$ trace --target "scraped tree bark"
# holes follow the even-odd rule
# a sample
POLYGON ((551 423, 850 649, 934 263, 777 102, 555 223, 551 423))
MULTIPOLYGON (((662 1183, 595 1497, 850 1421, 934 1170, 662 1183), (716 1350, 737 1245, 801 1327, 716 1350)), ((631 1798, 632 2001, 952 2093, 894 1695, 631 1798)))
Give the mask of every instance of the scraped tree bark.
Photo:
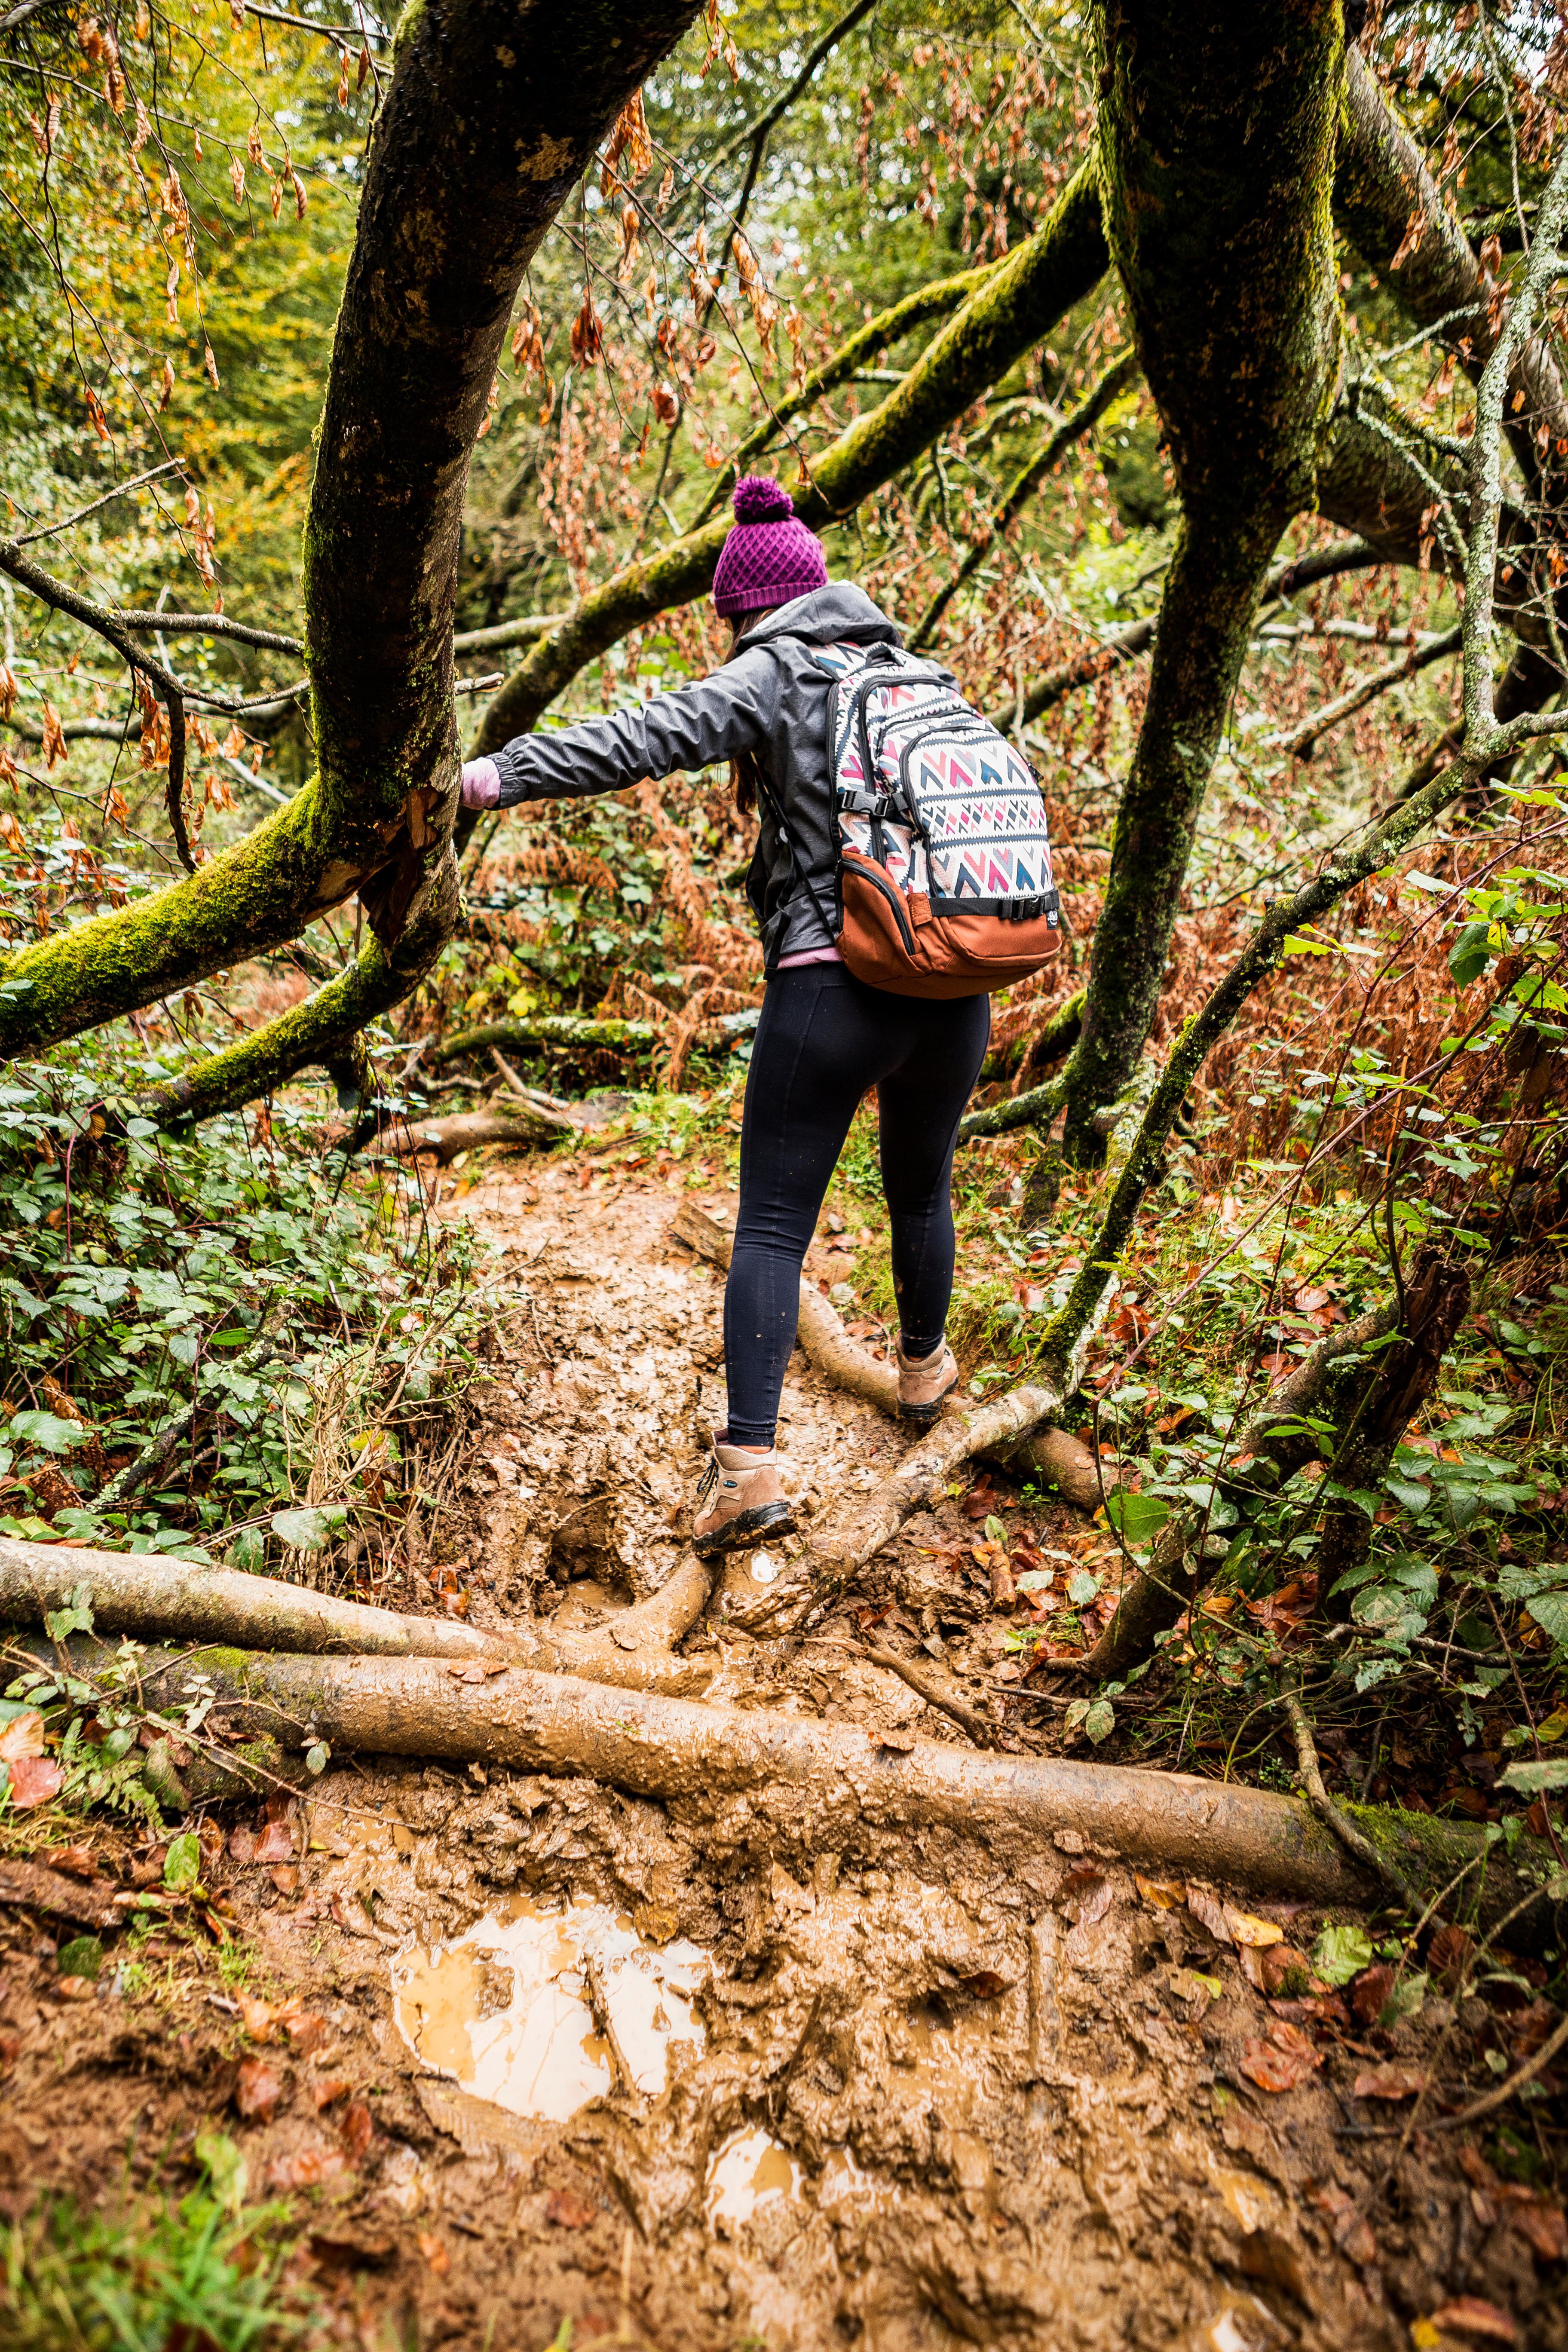
POLYGON ((1286 523, 1313 499, 1339 378, 1340 330, 1331 203, 1335 129, 1345 61, 1340 0, 1301 0, 1247 14, 1209 0, 1102 0, 1093 17, 1105 229, 1129 306, 1142 371, 1161 416, 1184 513, 1162 604, 1145 712, 1119 811, 1080 1035, 1067 1078, 1066 1149, 1081 1160, 1103 1154, 1092 1115, 1127 1084, 1152 1024, 1196 823, 1272 554, 1286 523))
POLYGON ((623 105, 696 16, 698 0, 585 0, 564 11, 531 0, 411 0, 397 26, 392 75, 371 141, 357 234, 339 314, 305 536, 304 585, 318 773, 294 801, 240 844, 174 887, 0 959, 0 1055, 36 1052, 295 936, 313 917, 359 893, 370 937, 356 969, 293 1013, 187 1075, 186 1108, 209 1109, 248 1097, 308 1063, 331 1056, 363 1021, 399 1000, 431 962, 456 919, 459 895, 451 844, 459 761, 452 704, 452 623, 461 503, 468 465, 521 275, 563 201, 623 105))

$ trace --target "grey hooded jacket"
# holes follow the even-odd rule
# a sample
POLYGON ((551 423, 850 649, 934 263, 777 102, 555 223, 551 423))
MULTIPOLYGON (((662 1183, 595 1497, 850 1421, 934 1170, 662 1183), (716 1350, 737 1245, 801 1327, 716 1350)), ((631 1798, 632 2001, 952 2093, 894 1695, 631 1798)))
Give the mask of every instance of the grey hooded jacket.
POLYGON ((861 589, 850 583, 831 583, 773 612, 742 636, 727 664, 708 677, 655 697, 645 705, 552 732, 520 735, 496 754, 502 807, 537 800, 599 794, 683 770, 694 771, 744 751, 755 754, 789 833, 789 846, 780 840, 774 814, 764 800, 747 893, 761 927, 766 970, 772 973, 781 957, 834 944, 829 920, 835 897, 826 730, 831 676, 815 661, 812 647, 837 641, 900 643, 900 633, 861 589))

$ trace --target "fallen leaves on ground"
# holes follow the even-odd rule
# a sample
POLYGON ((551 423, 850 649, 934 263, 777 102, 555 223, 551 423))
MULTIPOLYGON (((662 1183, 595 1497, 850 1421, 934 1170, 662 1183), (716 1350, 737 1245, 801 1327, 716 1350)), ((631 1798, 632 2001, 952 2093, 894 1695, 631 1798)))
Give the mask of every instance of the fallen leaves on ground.
POLYGON ((495 1661, 471 1660, 447 1665, 447 1671, 453 1679, 470 1685, 480 1685, 489 1677, 504 1674, 508 1669, 507 1661, 495 1661))
POLYGON ((319 2079, 311 2087, 311 2101, 318 2113, 348 2095, 353 2086, 347 2076, 341 2075, 330 2075, 319 2079))
POLYGON ((79 1880, 90 1881, 98 1875, 92 1851, 84 1844, 73 1843, 52 1847, 44 1853, 43 1860, 47 1865, 79 1880))
POLYGON ((1275 2020, 1266 2037, 1250 2037, 1245 2042, 1239 2070, 1260 2089, 1278 2094, 1295 2088, 1325 2061, 1301 2029, 1283 2018, 1275 2020))
POLYGON ((450 2270, 450 2254, 444 2242, 432 2232, 421 2231, 416 2234, 420 2253, 435 2276, 445 2276, 450 2270))
POLYGON ((44 1757, 25 1756, 12 1760, 7 1767, 6 1789, 13 1809, 18 1811, 30 1810, 47 1801, 57 1795, 63 1785, 65 1776, 60 1765, 44 1757))
POLYGON ((347 2168, 348 2159, 341 2150, 323 2145, 310 2145, 275 2159, 268 2170, 268 2181, 274 2189, 285 2192, 313 2187, 339 2176, 347 2168))
POLYGON ((354 2098, 348 2106, 339 2125, 339 2137, 345 2155, 355 2164, 362 2163, 369 2150, 374 2136, 374 2123, 368 2103, 363 2098, 354 2098))
POLYGON ((254 1845, 250 1858, 258 1864, 285 1864, 292 1860, 295 1848, 292 1832, 286 1821, 268 1821, 254 1845))
POLYGON ((1225 1921, 1237 1946, 1260 1950, 1283 1941, 1284 1930, 1276 1923, 1236 1909, 1227 1904, 1223 1906, 1225 1921))

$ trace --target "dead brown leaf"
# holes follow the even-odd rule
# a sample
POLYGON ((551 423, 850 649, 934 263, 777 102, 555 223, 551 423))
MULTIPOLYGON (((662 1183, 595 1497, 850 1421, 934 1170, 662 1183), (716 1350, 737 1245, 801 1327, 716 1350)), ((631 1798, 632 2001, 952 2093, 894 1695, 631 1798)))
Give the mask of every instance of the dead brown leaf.
POLYGON ((1173 1880, 1168 1881, 1146 1878, 1133 1872, 1134 1884, 1141 1899, 1152 1909, 1168 1910, 1183 1906, 1187 1901, 1188 1891, 1184 1883, 1173 1880))
POLYGON ((80 1843, 53 1847, 47 1850, 43 1858, 47 1865, 79 1880, 90 1881, 98 1875, 91 1850, 80 1843))
POLYGON ((374 2135, 374 2118, 367 2102, 363 2097, 356 2097, 348 2105, 339 2126, 340 2142, 349 2159, 355 2164, 363 2162, 371 2147, 374 2135))
POLYGON ((1228 1908, 1210 1888, 1189 1885, 1186 1897, 1188 1909, 1216 1942, 1226 1947, 1232 1946, 1235 1940, 1226 1916, 1228 1908))
POLYGON ((1520 2332, 1516 2322, 1497 2305, 1479 2298, 1466 2295, 1451 2299, 1430 2315, 1430 2325, 1440 2330, 1449 2330, 1510 2343, 1516 2341, 1520 2332))
POLYGON ((291 1860, 294 1853, 294 1842, 291 1829, 285 1821, 269 1819, 252 1850, 251 1859, 261 1864, 283 1864, 291 1860))
POLYGON ((1225 1921, 1237 1946, 1259 1950, 1282 1942, 1284 1930, 1273 1921, 1242 1912, 1226 1904, 1223 1907, 1225 1921))
POLYGON ((353 2086, 348 2077, 339 2074, 333 2074, 320 2078, 311 2087, 311 2100, 318 2114, 348 2095, 353 2086))
POLYGON ((58 1793, 65 1778, 62 1768, 53 1760, 40 1756, 24 1756, 10 1762, 8 1769, 8 1792, 13 1808, 17 1811, 30 1810, 49 1801, 58 1793))
POLYGON ((303 2147, 276 2159, 268 2169, 268 2181, 275 2189, 286 2192, 316 2186, 342 2173, 347 2168, 347 2159, 341 2150, 321 2145, 303 2147))
POLYGON ((577 2229, 587 2227, 598 2218, 599 2209, 570 2189, 558 2188, 551 2190, 545 2207, 545 2221, 565 2228, 577 2229))
POLYGON ((239 2064, 234 2095, 237 2110, 245 2120, 262 2123, 269 2122, 277 2110, 282 2093, 282 2082, 275 2070, 263 2060, 248 2057, 239 2064))
POLYGON ((490 1677, 503 1674, 509 1669, 505 1661, 471 1660, 449 1664, 447 1671, 455 1679, 467 1684, 479 1685, 490 1677))
POLYGON ((435 2233, 421 2231, 416 2234, 420 2252, 431 2272, 437 2277, 444 2276, 450 2271, 450 2255, 444 2242, 435 2233))
POLYGON ((1363 2070, 1355 2078, 1352 2092, 1352 2097, 1398 2101, 1417 2095, 1426 2089, 1430 2077, 1425 2070, 1415 2067, 1389 2064, 1363 2070))
POLYGON ((13 1717, 0 1731, 0 1761, 11 1762, 42 1757, 46 1751, 42 1715, 37 1709, 29 1709, 13 1717))
POLYGON ((1259 2087, 1273 2093, 1281 2093, 1296 2087, 1324 2063, 1323 2056, 1300 2029, 1287 2020, 1276 2019, 1266 2038, 1251 2037, 1245 2042, 1240 2070, 1259 2087))

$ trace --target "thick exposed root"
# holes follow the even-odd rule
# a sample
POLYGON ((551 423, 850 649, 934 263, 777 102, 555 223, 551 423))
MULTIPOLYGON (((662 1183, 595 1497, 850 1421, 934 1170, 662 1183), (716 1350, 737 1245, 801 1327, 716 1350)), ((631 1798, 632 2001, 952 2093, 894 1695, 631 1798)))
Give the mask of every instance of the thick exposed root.
POLYGON ((90 1606, 97 1630, 163 1643, 218 1643, 239 1649, 470 1662, 506 1658, 631 1688, 692 1691, 702 1687, 708 1669, 670 1654, 703 1611, 710 1589, 709 1574, 692 1555, 656 1593, 590 1633, 549 1635, 525 1629, 484 1629, 450 1619, 409 1615, 336 1598, 260 1575, 207 1568, 151 1555, 129 1555, 0 1538, 0 1620, 44 1628, 47 1615, 72 1604, 90 1606))
MULTIPOLYGON (((358 1752, 411 1755, 533 1772, 588 1777, 710 1818, 739 1799, 752 1820, 774 1815, 826 1847, 840 1846, 859 1822, 900 1829, 939 1825, 976 1836, 1000 1853, 1033 1852, 1064 1830, 1127 1859, 1323 1904, 1365 1903, 1368 1878, 1302 1801, 1248 1787, 1094 1762, 997 1756, 921 1738, 906 1753, 854 1727, 630 1692, 508 1664, 476 1687, 453 1663, 416 1659, 316 1659, 205 1653, 188 1658, 145 1661, 142 1679, 166 1708, 197 1674, 216 1683, 220 1698, 208 1725, 247 1738, 271 1733, 289 1746, 317 1738, 358 1752)), ((1367 1809, 1359 1818, 1417 1889, 1445 1884, 1485 1843, 1471 1827, 1367 1809)), ((1489 1856, 1477 1899, 1484 1920, 1520 1900, 1551 1864, 1546 1848, 1527 1836, 1510 1857, 1489 1856)))
MULTIPOLYGON (((798 1329, 799 1344, 815 1368, 835 1385, 893 1417, 898 1416, 897 1368, 852 1338, 829 1301, 811 1283, 802 1279, 798 1329)), ((1048 1425, 1035 1430, 1009 1449, 981 1449, 1017 1476, 1041 1476, 1076 1507, 1092 1513, 1101 1503, 1100 1477, 1090 1450, 1065 1430, 1048 1425)), ((693 1203, 686 1203, 672 1223, 670 1236, 720 1268, 729 1267, 733 1235, 693 1203)))
POLYGON ((486 1144, 501 1143, 525 1149, 552 1146, 575 1129, 575 1121, 512 1097, 507 1105, 437 1118, 388 1124, 382 1134, 379 1150, 404 1157, 433 1153, 443 1165, 459 1153, 486 1144))

